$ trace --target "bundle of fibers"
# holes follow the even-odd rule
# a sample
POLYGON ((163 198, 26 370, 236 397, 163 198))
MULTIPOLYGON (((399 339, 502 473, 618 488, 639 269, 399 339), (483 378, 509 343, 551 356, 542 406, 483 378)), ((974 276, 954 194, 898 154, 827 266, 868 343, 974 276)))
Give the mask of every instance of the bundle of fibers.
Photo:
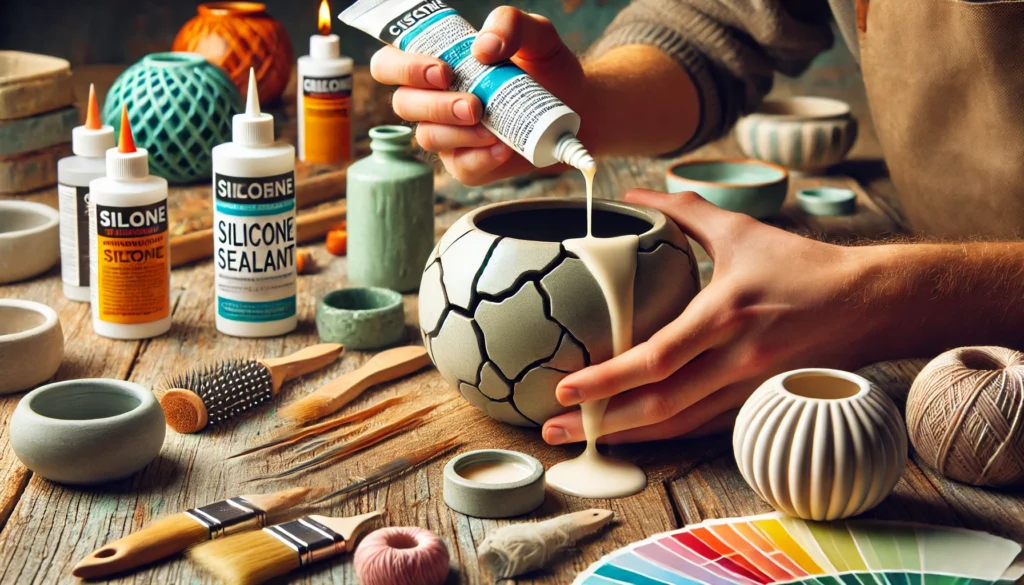
POLYGON ((500 528, 487 536, 478 549, 478 558, 490 569, 493 580, 506 579, 544 568, 583 539, 600 531, 612 521, 614 514, 608 510, 593 509, 563 515, 543 522, 517 524, 500 528))

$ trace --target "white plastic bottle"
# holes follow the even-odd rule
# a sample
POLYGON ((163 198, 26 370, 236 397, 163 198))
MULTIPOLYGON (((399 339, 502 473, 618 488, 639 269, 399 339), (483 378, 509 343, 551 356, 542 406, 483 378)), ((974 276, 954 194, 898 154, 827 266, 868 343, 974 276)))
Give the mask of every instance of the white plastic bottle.
POLYGON ((94 179, 106 176, 106 152, 115 146, 114 129, 110 126, 102 126, 94 88, 91 84, 90 89, 86 121, 84 125, 74 128, 72 134, 72 149, 74 156, 62 158, 58 163, 58 194, 60 218, 60 243, 63 290, 65 297, 73 301, 90 302, 89 223, 89 184, 94 179))
POLYGON ((151 338, 166 333, 171 327, 170 302, 170 268, 167 207, 168 185, 165 179, 149 175, 148 154, 145 149, 135 147, 128 119, 127 108, 123 108, 118 148, 108 150, 106 156, 106 176, 90 182, 90 279, 92 298, 92 320, 95 333, 105 337, 130 340, 151 338))
POLYGON ((338 16, 343 22, 403 51, 433 56, 446 62, 453 68, 454 80, 449 90, 474 93, 481 101, 484 108, 483 125, 509 146, 537 167, 545 167, 561 162, 580 168, 582 164, 593 165, 593 161, 577 138, 581 122, 579 115, 540 85, 518 66, 509 61, 492 65, 483 65, 472 56, 471 48, 478 31, 442 0, 357 0, 338 16))
POLYGON ((340 37, 330 33, 330 12, 321 15, 320 34, 310 36, 310 54, 299 58, 297 64, 297 139, 299 160, 315 163, 338 164, 350 162, 352 158, 351 113, 351 99, 353 84, 353 59, 340 55, 340 37))
POLYGON ((295 149, 290 144, 274 141, 274 124, 272 115, 260 112, 255 76, 251 71, 246 112, 233 117, 233 142, 217 145, 213 150, 214 243, 216 326, 220 332, 237 337, 265 337, 286 334, 297 327, 296 296, 295 149))

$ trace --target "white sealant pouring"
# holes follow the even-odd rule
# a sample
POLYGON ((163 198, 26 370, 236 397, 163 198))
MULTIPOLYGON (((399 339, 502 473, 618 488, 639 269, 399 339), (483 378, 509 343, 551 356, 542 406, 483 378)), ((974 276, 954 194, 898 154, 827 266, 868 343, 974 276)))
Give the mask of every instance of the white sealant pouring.
MULTIPOLYGON (((627 235, 608 238, 593 237, 592 222, 593 180, 596 173, 596 165, 587 153, 586 160, 579 165, 586 179, 588 227, 587 237, 564 241, 565 249, 580 258, 597 281, 608 304, 611 325, 613 356, 618 356, 632 347, 633 311, 633 297, 639 236, 627 235)), ((603 418, 609 399, 586 401, 581 406, 584 431, 587 441, 586 449, 580 457, 554 465, 546 474, 547 483, 556 490, 571 495, 587 498, 618 498, 640 493, 646 486, 647 480, 644 472, 634 464, 602 455, 597 449, 597 439, 601 436, 603 418)))

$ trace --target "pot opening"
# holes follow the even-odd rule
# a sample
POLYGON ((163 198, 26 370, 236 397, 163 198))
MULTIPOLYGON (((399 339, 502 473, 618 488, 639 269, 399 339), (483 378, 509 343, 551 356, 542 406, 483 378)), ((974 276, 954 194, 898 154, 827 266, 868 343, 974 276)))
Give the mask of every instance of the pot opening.
POLYGON ((24 231, 43 226, 48 222, 48 218, 38 213, 16 209, 7 209, 0 216, 0 234, 19 232, 24 231))
POLYGON ((202 14, 211 14, 217 16, 242 15, 249 14, 259 14, 266 11, 266 7, 264 3, 250 2, 232 2, 214 2, 201 4, 198 8, 198 12, 202 14))
POLYGON ((782 383, 786 390, 795 395, 806 398, 825 400, 833 400, 853 397, 861 391, 861 387, 854 382, 831 374, 821 373, 806 373, 792 376, 785 379, 782 383))
POLYGON ((36 311, 31 310, 19 307, 7 306, 0 306, 0 336, 20 333, 31 330, 44 324, 47 320, 46 316, 36 311))
POLYGON ((83 381, 73 386, 61 386, 45 391, 34 397, 30 405, 31 409, 41 416, 61 420, 91 420, 115 417, 132 411, 140 406, 141 401, 126 390, 104 384, 99 384, 83 381))
POLYGON ((324 296, 323 301, 325 305, 334 309, 352 311, 365 311, 386 309, 402 302, 401 295, 390 290, 371 288, 351 288, 333 291, 324 296))
POLYGON ((155 67, 174 67, 191 66, 205 62, 205 58, 198 54, 189 52, 166 52, 162 53, 157 53, 145 56, 143 60, 147 65, 155 67))
MULTIPOLYGON (((554 242, 561 242, 570 239, 586 237, 586 208, 582 206, 565 208, 540 208, 491 214, 476 220, 478 229, 493 235, 533 241, 554 242)), ((641 235, 653 228, 653 224, 648 220, 630 215, 606 210, 595 207, 593 211, 593 233, 595 237, 607 238, 628 235, 641 235)))
POLYGON ((757 108, 756 113, 765 115, 806 119, 824 119, 844 116, 850 113, 850 106, 842 101, 826 98, 802 96, 781 100, 766 100, 757 108))
POLYGON ((967 369, 979 371, 992 371, 1003 370, 1005 366, 993 356, 978 350, 967 350, 961 356, 961 361, 967 369))

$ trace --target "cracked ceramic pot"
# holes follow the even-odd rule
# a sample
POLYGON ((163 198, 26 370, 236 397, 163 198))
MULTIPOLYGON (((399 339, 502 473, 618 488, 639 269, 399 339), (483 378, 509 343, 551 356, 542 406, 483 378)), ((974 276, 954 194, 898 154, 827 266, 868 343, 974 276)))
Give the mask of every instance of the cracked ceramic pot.
MULTIPOLYGON (((567 410, 558 403, 553 392, 558 382, 569 373, 611 357, 612 349, 609 312, 601 289, 583 262, 565 249, 561 242, 586 235, 586 201, 581 198, 547 198, 497 203, 472 211, 460 219, 444 234, 428 259, 420 286, 419 319, 424 342, 437 369, 472 404, 497 420, 520 426, 535 426, 567 410)), ((657 210, 612 201, 594 200, 594 236, 609 237, 631 234, 639 236, 634 297, 634 344, 642 341, 679 315, 699 290, 698 268, 685 235, 673 222, 657 210)))

